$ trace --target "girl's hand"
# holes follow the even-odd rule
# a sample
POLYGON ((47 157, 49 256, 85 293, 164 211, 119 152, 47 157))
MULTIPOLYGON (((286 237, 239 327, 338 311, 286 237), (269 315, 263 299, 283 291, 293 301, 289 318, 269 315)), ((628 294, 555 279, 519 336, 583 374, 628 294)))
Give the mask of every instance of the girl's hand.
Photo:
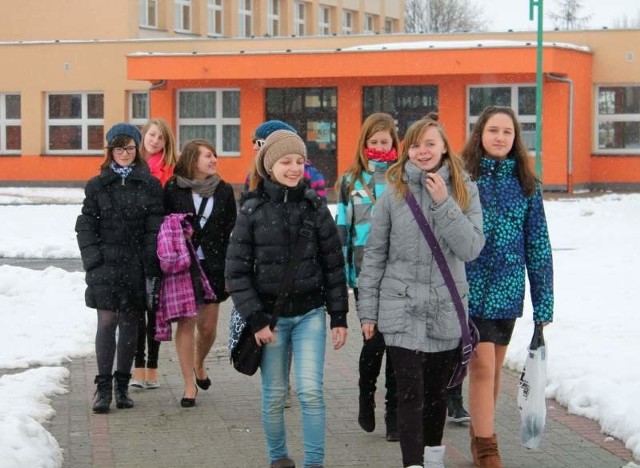
POLYGON ((444 202, 448 195, 448 191, 445 183, 442 177, 437 173, 426 173, 424 180, 424 184, 431 196, 435 204, 438 205, 444 202))
POLYGON ((346 342, 347 336, 347 328, 343 327, 336 327, 331 330, 332 334, 332 339, 334 350, 338 350, 343 347, 346 342))
POLYGON ((275 342, 275 335, 269 326, 265 326, 264 328, 255 333, 254 337, 258 346, 262 346, 263 344, 267 344, 275 342))
POLYGON ((375 334, 375 332, 376 324, 372 323, 363 323, 361 327, 364 337, 365 340, 368 340, 372 338, 375 334))

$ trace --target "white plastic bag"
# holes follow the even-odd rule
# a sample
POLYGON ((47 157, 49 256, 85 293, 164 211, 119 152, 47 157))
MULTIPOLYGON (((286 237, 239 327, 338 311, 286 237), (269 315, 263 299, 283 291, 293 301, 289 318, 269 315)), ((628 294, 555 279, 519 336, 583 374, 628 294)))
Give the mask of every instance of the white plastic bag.
POLYGON ((528 355, 520 378, 517 398, 517 402, 521 418, 521 444, 528 448, 539 448, 546 421, 546 405, 545 398, 547 353, 543 335, 543 328, 541 324, 536 324, 533 337, 528 351, 528 355))

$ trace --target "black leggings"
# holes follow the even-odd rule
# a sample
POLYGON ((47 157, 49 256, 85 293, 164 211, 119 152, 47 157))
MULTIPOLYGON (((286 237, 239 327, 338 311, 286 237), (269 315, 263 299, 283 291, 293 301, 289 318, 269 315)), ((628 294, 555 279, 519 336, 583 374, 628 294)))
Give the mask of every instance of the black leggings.
POLYGON ((425 446, 436 446, 441 445, 446 417, 446 390, 457 349, 434 353, 426 353, 388 345, 387 349, 391 357, 396 378, 398 401, 398 426, 403 462, 403 466, 423 465, 423 454, 425 446))
POLYGON ((112 375, 114 360, 117 352, 117 363, 116 370, 123 374, 130 374, 136 348, 137 339, 138 317, 141 311, 121 311, 97 310, 97 316, 98 320, 95 344, 98 373, 102 375, 112 375), (116 328, 118 332, 118 338, 116 344, 116 328))
POLYGON ((156 326, 156 312, 147 311, 146 313, 141 313, 139 317, 137 339, 137 347, 135 357, 135 368, 145 368, 157 369, 158 365, 158 361, 160 342, 155 340, 156 326), (145 363, 145 349, 147 349, 148 353, 145 363))

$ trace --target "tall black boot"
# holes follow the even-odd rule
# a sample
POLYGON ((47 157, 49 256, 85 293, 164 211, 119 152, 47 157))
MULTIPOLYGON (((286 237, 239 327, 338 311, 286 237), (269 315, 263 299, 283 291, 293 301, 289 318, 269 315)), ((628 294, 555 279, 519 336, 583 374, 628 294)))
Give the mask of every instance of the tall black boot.
POLYGON ((388 406, 385 412, 386 434, 386 440, 390 442, 395 442, 399 440, 398 426, 397 421, 397 408, 390 409, 388 406))
POLYGON ((470 416, 463 406, 462 388, 462 384, 447 390, 447 399, 448 415, 449 419, 456 423, 462 423, 470 421, 470 416))
POLYGON ((108 413, 109 411, 112 400, 112 374, 105 374, 103 375, 96 375, 94 382, 97 387, 94 396, 95 399, 92 410, 96 413, 108 413))
POLYGON ((131 408, 134 406, 134 402, 129 398, 128 391, 129 382, 132 374, 125 374, 117 371, 114 373, 115 387, 115 393, 116 405, 118 409, 131 408))

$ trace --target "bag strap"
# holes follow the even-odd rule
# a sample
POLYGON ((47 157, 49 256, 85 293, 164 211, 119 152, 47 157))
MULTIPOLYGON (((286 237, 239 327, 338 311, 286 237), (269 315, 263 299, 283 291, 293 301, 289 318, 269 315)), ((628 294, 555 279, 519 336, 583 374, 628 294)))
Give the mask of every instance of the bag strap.
POLYGON ((418 203, 412 192, 408 191, 405 199, 414 216, 419 227, 422 233, 430 247, 433 255, 439 267, 451 296, 457 313, 461 328, 462 334, 463 353, 466 348, 471 346, 471 340, 470 333, 462 301, 447 263, 441 248, 418 203))
POLYGON ((203 216, 209 197, 202 197, 202 199, 197 213, 192 224, 194 228, 194 234, 192 242, 196 251, 199 247, 201 242, 200 236, 201 236, 202 227, 200 225, 200 220, 203 216))
POLYGON ((373 205, 375 205, 377 200, 375 196, 372 192, 370 188, 365 182, 362 176, 363 175, 359 175, 359 180, 363 187, 367 195, 372 202, 373 205))
POLYGON ((295 244, 292 250, 290 260, 285 273, 279 294, 274 306, 274 312, 272 316, 272 321, 277 320, 279 313, 290 294, 297 271, 307 243, 312 238, 315 224, 309 215, 303 217, 302 226, 295 244))

